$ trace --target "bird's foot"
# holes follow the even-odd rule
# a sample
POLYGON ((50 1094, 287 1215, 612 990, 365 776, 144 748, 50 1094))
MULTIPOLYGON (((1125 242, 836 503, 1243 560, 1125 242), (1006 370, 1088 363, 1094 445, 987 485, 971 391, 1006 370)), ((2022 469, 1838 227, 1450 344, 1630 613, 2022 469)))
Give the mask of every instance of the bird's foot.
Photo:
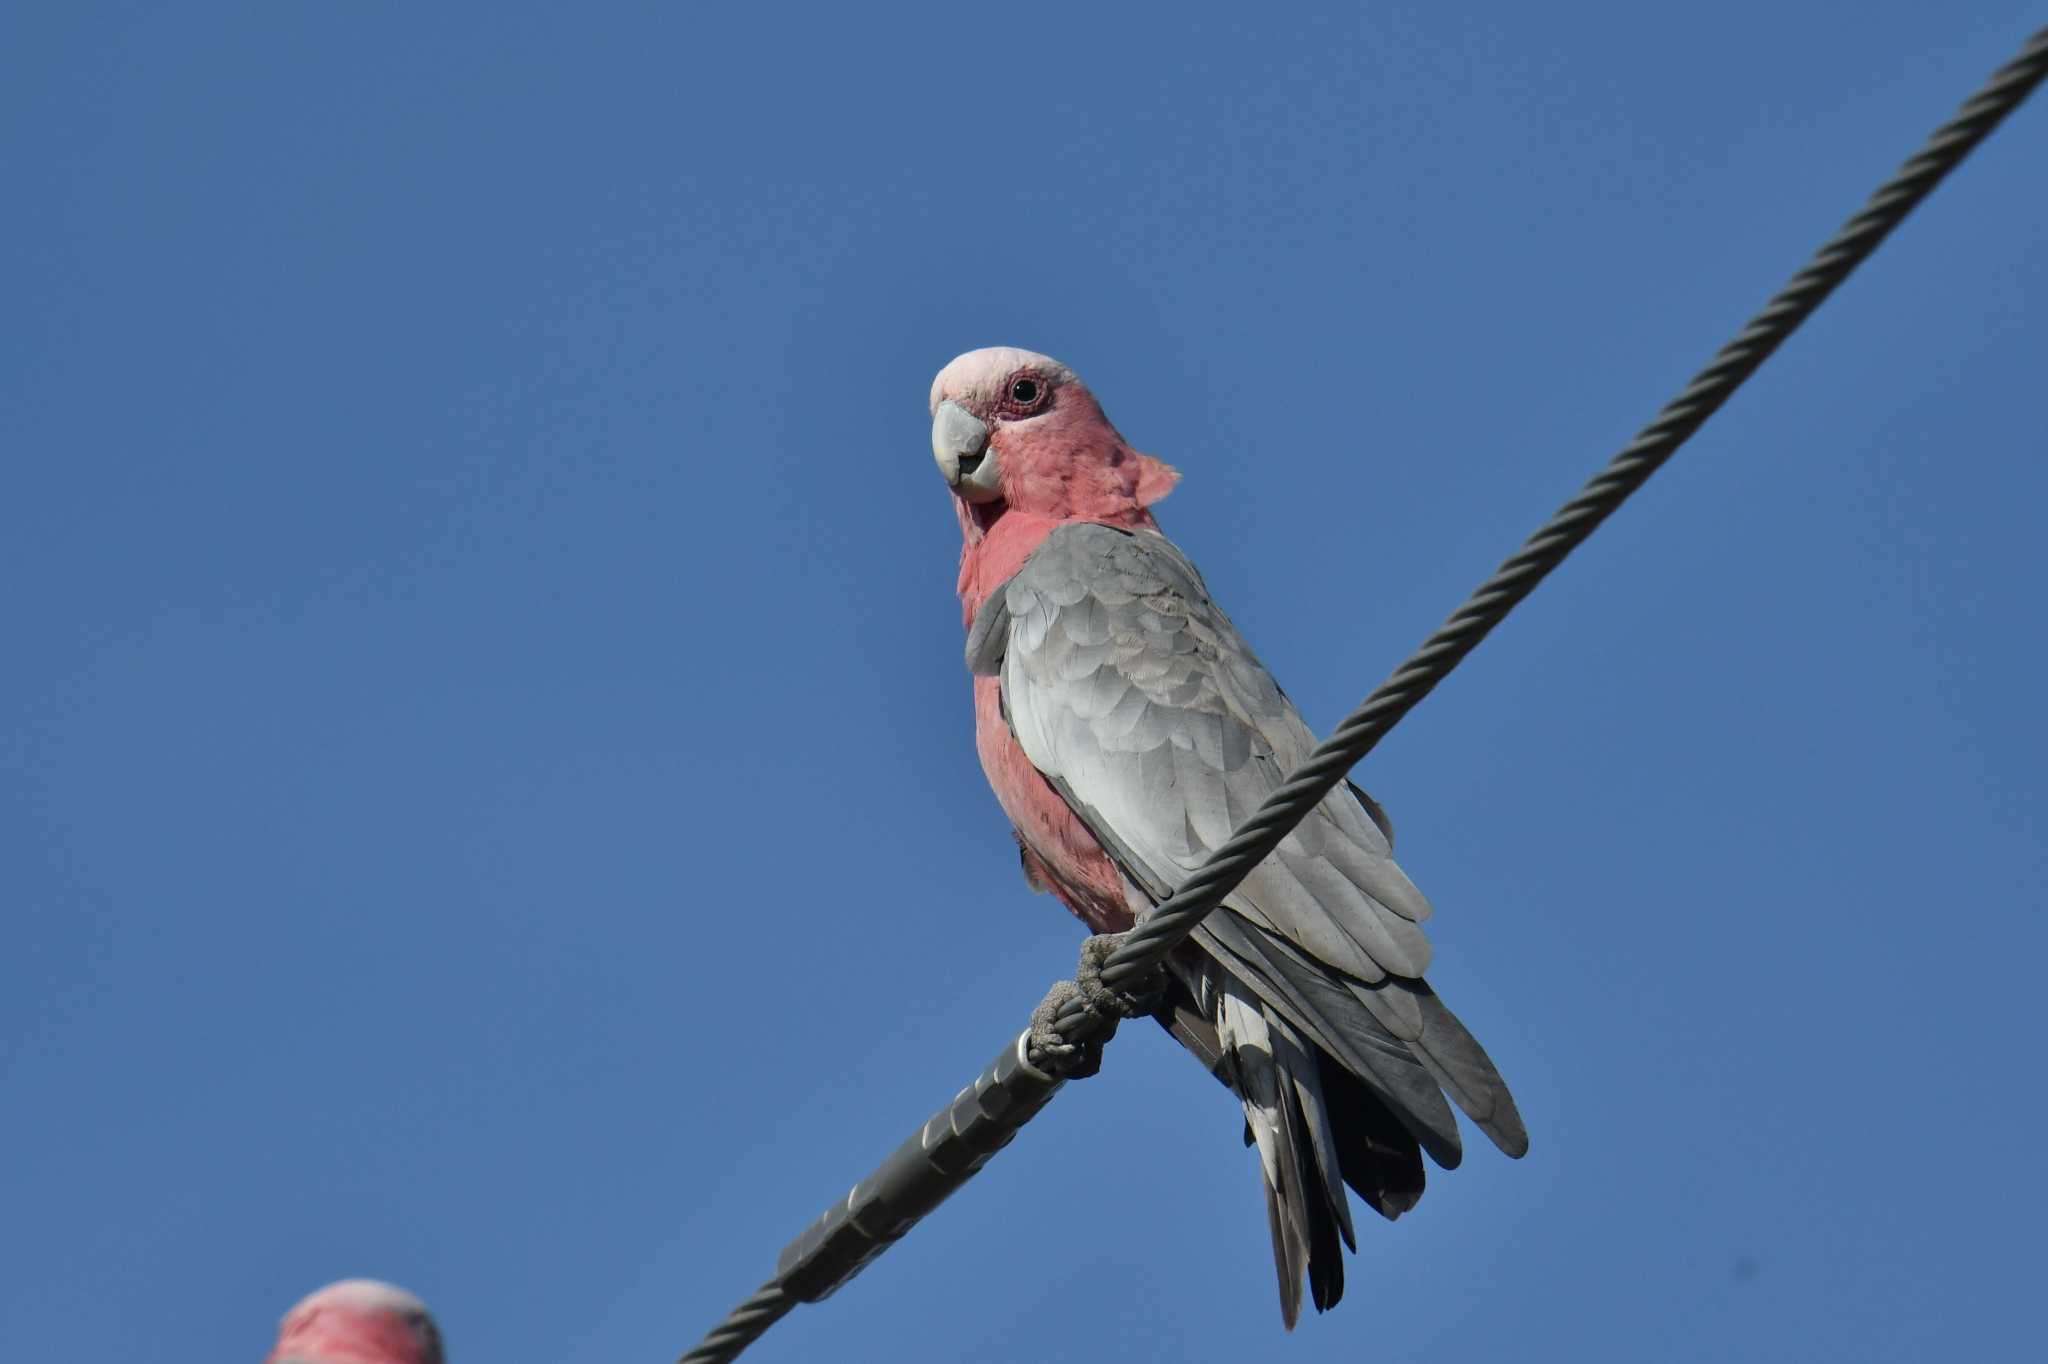
POLYGON ((1122 941, 1121 935, 1097 935, 1084 940, 1075 979, 1057 982, 1033 1012, 1027 1048, 1030 1061, 1040 1069, 1063 1078, 1086 1078, 1099 1072, 1103 1049, 1121 1020, 1150 1013, 1157 1008, 1167 985, 1163 968, 1138 994, 1112 989, 1101 978, 1104 963, 1122 941))
POLYGON ((1099 934, 1085 939, 1082 945, 1075 980, 1093 1008, 1121 1019, 1149 1015, 1158 1008, 1167 989, 1168 977, 1164 966, 1159 966, 1137 989, 1128 991, 1115 989, 1102 982, 1102 971, 1108 959, 1125 940, 1125 934, 1099 934))
POLYGON ((1027 1043, 1027 1058, 1040 1070, 1063 1079, 1086 1078, 1100 1072, 1103 1045, 1113 1035, 1117 1020, 1113 1015, 1105 1016, 1090 1006, 1080 986, 1073 980, 1062 980, 1055 983, 1032 1013, 1027 1043))

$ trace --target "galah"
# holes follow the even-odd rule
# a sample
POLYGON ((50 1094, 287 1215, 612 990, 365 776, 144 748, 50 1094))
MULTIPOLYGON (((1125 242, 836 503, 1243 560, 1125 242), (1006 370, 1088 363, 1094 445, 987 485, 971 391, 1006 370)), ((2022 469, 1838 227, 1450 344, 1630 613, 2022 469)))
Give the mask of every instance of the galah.
POLYGON ((283 1317, 278 1340, 264 1364, 443 1364, 444 1356, 439 1330, 422 1301, 403 1289, 374 1280, 356 1279, 329 1284, 298 1303, 283 1317))
MULTIPOLYGON (((1027 881, 1052 893, 1098 934, 1126 931, 1206 860, 1312 750, 1314 735, 1216 603, 1190 559, 1162 534, 1150 508, 1178 482, 1176 470, 1128 445, 1072 370, 1021 348, 989 348, 958 356, 939 373, 930 392, 933 454, 954 498, 964 542, 959 578, 981 763, 1018 840, 1027 881)), ((1240 1098, 1266 1193, 1284 1323, 1296 1324, 1305 1273, 1318 1311, 1335 1305, 1344 1287, 1339 1241, 1357 1249, 1344 1184, 1388 1220, 1410 1209, 1424 1190, 1423 1151, 1446 1170, 1461 1161, 1460 1136, 1445 1093, 1510 1157, 1525 1153, 1528 1137, 1511 1095, 1487 1054, 1423 979, 1432 951, 1419 926, 1432 907, 1392 858, 1392 830, 1378 804, 1352 785, 1340 786, 1211 914, 1171 960, 1169 990, 1154 1016, 1240 1098)))

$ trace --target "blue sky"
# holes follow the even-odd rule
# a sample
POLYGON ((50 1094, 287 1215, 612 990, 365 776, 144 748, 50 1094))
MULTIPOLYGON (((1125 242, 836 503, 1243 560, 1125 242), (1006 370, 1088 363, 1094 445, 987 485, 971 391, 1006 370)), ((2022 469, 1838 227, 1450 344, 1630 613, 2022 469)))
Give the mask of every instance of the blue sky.
MULTIPOLYGON (((667 1360, 767 1274, 778 1249, 1013 1035, 1080 935, 1056 902, 1029 894, 975 761, 952 580, 958 533, 926 448, 926 386, 955 352, 1001 342, 1050 351, 1084 374, 1127 436, 1186 475, 1161 517, 1314 724, 1334 723, 1679 384, 2039 20, 2021 3, 1522 7, 838 7, 137 4, 16 6, 1 23, 0 144, 11 206, 0 226, 0 555, 0 877, 7 945, 0 955, 0 1356, 255 1360, 291 1300, 345 1274, 393 1278, 438 1309, 457 1360, 667 1360)), ((1514 1082, 1534 1143, 1521 1163, 1475 1148, 1398 1226, 1364 1225, 1342 1308, 1281 1338, 1256 1175, 1228 1099, 1153 1029, 1134 1029, 973 1185, 838 1297, 786 1320, 750 1360, 1036 1360, 1075 1348, 1164 1360, 2015 1358, 2034 1332, 2042 1174, 2041 613, 2048 106, 2023 109, 1675 462, 1390 738, 1357 775, 1392 811, 1406 866, 1436 904, 1437 982, 1514 1082)))

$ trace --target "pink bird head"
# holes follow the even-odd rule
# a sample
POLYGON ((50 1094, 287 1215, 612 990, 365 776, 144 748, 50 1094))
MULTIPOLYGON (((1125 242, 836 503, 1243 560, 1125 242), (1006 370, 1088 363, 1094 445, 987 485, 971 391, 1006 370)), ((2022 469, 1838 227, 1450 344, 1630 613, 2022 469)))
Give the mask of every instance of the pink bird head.
POLYGON ((357 1279, 334 1283, 305 1298, 284 1316, 277 1343, 264 1364, 443 1364, 444 1356, 438 1327, 422 1301, 404 1290, 375 1280, 357 1279))
POLYGON ((1009 346, 963 353, 939 372, 930 391, 934 456, 956 497, 963 533, 971 546, 1004 515, 1017 514, 1035 521, 1090 521, 1127 526, 1152 524, 1146 508, 1168 494, 1179 477, 1171 467, 1130 447, 1107 419, 1093 395, 1070 369, 1047 356, 1009 346))

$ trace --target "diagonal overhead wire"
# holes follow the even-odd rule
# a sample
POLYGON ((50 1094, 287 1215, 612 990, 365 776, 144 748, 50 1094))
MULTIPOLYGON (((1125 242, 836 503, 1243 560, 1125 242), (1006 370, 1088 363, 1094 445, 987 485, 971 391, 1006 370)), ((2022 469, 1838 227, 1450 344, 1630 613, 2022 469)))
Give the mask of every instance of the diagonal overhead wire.
MULTIPOLYGON (((1135 989, 1338 782, 1519 603, 1682 445, 1939 183, 2048 76, 2048 29, 2043 29, 1974 93, 1660 413, 1536 533, 1332 733, 1200 869, 1124 938, 1102 967, 1102 982, 1114 989, 1135 989)), ((726 1364, 801 1301, 818 1302, 849 1279, 960 1186, 1054 1096, 1063 1081, 1034 1066, 1020 1036, 949 1105, 942 1109, 781 1254, 775 1275, 680 1360, 678 1364, 726 1364)), ((1102 1025, 1077 998, 1059 1012, 1056 1027, 1065 1038, 1083 1037, 1102 1025)))

